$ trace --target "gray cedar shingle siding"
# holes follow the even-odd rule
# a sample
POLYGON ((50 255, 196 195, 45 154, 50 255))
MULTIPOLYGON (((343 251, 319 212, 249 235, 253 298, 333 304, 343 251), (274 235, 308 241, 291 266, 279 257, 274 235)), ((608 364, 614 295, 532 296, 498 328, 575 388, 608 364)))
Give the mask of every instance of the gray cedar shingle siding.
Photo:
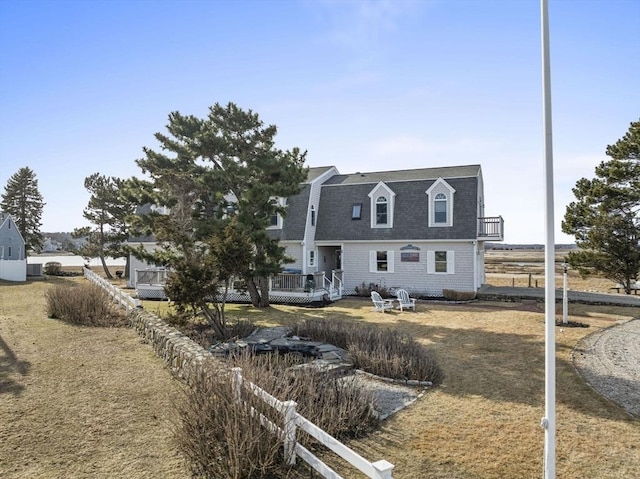
MULTIPOLYGON (((476 176, 463 178, 444 178, 456 191, 454 198, 453 227, 428 227, 428 196, 425 191, 438 179, 411 181, 390 181, 382 179, 382 172, 370 184, 352 180, 353 175, 333 177, 323 185, 319 209, 323 213, 319 215, 315 240, 320 241, 351 241, 368 240, 383 241, 429 239, 445 240, 454 239, 476 239, 477 230, 477 196, 478 180, 476 176), (392 228, 371 228, 371 201, 368 195, 378 182, 383 181, 396 193, 392 228), (356 221, 351 218, 352 207, 353 203, 362 203, 362 218, 356 221)), ((478 166, 472 169, 477 174, 478 166)), ((416 170, 405 172, 416 174, 416 170)))
POLYGON ((303 241, 307 216, 307 211, 309 200, 310 190, 311 188, 309 184, 302 185, 302 191, 298 194, 287 199, 287 212, 284 220, 282 229, 271 229, 267 230, 270 237, 278 239, 282 241, 293 240, 303 241))

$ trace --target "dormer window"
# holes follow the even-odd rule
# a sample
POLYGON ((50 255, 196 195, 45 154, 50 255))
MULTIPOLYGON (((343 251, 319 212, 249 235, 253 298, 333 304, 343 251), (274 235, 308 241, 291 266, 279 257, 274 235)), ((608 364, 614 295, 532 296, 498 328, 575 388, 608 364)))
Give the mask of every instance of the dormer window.
POLYGON ((443 193, 439 193, 435 195, 434 202, 434 222, 438 224, 447 224, 447 196, 443 193))
POLYGON ((429 188, 425 193, 428 195, 428 227, 449 227, 453 226, 453 208, 455 189, 442 178, 438 178, 429 188))
POLYGON ((388 200, 384 197, 377 197, 376 204, 376 210, 375 221, 377 226, 383 225, 387 226, 388 222, 388 200))
POLYGON ((376 186, 369 194, 371 201, 371 228, 389 228, 393 227, 394 204, 396 195, 384 182, 380 182, 376 186))
POLYGON ((311 226, 315 226, 316 222, 316 213, 315 208, 312 204, 311 209, 311 214, 310 216, 311 226))
MULTIPOLYGON (((283 216, 276 212, 274 212, 269 215, 269 222, 267 228, 270 229, 283 229, 283 216)), ((272 198, 272 204, 276 205, 280 207, 286 207, 287 202, 287 198, 276 197, 278 198, 272 198)))

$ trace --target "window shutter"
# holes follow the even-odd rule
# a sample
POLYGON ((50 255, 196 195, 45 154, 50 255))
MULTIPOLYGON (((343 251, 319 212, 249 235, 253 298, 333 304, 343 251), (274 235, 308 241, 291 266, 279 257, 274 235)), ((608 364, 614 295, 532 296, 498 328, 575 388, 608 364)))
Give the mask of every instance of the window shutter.
POLYGON ((394 251, 387 251, 387 270, 390 274, 394 272, 394 251))
POLYGON ((427 250, 427 273, 431 274, 435 273, 435 251, 431 250, 427 250))
POLYGON ((455 268, 454 251, 447 251, 447 274, 454 274, 455 272, 455 268))
POLYGON ((377 272, 377 252, 375 251, 370 251, 369 254, 369 271, 372 272, 377 272))

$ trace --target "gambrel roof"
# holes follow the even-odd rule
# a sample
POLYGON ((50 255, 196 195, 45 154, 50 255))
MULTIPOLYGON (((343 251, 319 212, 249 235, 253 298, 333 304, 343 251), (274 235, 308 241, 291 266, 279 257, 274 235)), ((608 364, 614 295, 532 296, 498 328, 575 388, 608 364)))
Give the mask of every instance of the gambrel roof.
MULTIPOLYGON (((321 186, 320 200, 317 206, 317 223, 315 233, 315 242, 364 241, 394 241, 426 239, 442 240, 475 238, 477 233, 478 193, 481 170, 480 165, 458 166, 344 174, 335 174, 324 181, 321 186), (437 182, 444 182, 455 194, 453 227, 444 228, 429 228, 428 207, 429 201, 427 190, 437 182), (392 228, 371 228, 371 193, 382 185, 390 192, 394 202, 392 228), (353 204, 362 204, 360 219, 352 219, 353 204)), ((303 240, 309 205, 310 189, 308 185, 334 167, 309 168, 309 176, 300 194, 287 198, 287 212, 282 229, 269 230, 270 236, 282 240, 303 240)))
POLYGON ((353 184, 323 184, 319 208, 318 224, 315 237, 316 241, 382 241, 432 239, 466 239, 475 238, 477 227, 477 179, 472 177, 450 178, 446 180, 456 191, 457 196, 454 205, 454 225, 450 228, 428 228, 428 198, 426 191, 437 180, 431 179, 385 182, 395 194, 394 220, 392 228, 371 228, 371 203, 368 195, 373 185, 369 183, 353 184), (362 203, 362 214, 360 220, 351 219, 352 209, 354 203, 362 203))
POLYGON ((359 173, 341 175, 335 175, 328 180, 322 185, 344 185, 368 183, 376 183, 383 181, 386 183, 400 181, 407 181, 436 179, 441 178, 445 179, 450 178, 477 177, 480 173, 480 165, 470 165, 466 166, 441 167, 403 170, 359 173))

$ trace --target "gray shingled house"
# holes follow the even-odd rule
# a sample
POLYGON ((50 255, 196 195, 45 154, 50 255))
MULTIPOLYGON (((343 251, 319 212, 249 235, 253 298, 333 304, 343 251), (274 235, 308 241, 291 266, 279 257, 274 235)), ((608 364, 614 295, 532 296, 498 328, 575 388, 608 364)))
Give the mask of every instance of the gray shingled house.
MULTIPOLYGON (((273 215, 268 232, 272 238, 278 239, 294 262, 283 266, 283 273, 271 279, 271 301, 305 302, 339 298, 363 286, 368 289, 372 284, 389 290, 403 288, 415 296, 442 297, 444 288, 462 291, 477 291, 484 282, 484 241, 503 241, 503 222, 502 217, 485 217, 482 173, 479 165, 347 174, 340 174, 334 166, 309 168, 308 178, 297 195, 276 200, 286 206, 286 216, 273 215)), ((154 268, 132 258, 132 277, 129 285, 137 288, 139 297, 161 297, 165 271, 161 268, 154 268)), ((139 238, 131 242, 150 248, 155 246, 152 238, 139 238)), ((240 290, 230 292, 230 300, 243 301, 249 298, 240 290)))
POLYGON ((26 281, 27 265, 25 246, 25 242, 14 220, 9 213, 0 212, 0 279, 12 281, 26 281))
POLYGON ((305 275, 322 273, 332 287, 350 295, 358 286, 374 284, 388 289, 403 288, 415 295, 439 297, 445 288, 463 291, 477 291, 484 282, 484 241, 503 241, 503 218, 485 216, 483 182, 480 165, 463 166, 361 173, 342 175, 333 167, 310 168, 308 179, 299 195, 286 199, 287 213, 284 218, 273 218, 269 233, 280 240, 295 263, 286 266, 305 275))

